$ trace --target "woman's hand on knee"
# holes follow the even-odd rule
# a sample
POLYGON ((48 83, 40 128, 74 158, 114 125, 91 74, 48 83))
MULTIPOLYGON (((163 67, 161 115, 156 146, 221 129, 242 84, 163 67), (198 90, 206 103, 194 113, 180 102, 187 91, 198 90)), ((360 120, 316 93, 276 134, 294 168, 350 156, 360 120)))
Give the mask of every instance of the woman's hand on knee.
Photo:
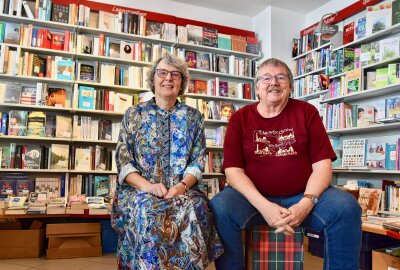
POLYGON ((165 186, 161 183, 157 183, 155 184, 151 184, 142 189, 142 191, 144 191, 160 198, 164 198, 167 195, 168 191, 165 186))
POLYGON ((186 192, 185 187, 185 186, 179 183, 179 184, 176 185, 171 187, 168 191, 165 197, 166 199, 171 198, 178 195, 182 195, 186 192))

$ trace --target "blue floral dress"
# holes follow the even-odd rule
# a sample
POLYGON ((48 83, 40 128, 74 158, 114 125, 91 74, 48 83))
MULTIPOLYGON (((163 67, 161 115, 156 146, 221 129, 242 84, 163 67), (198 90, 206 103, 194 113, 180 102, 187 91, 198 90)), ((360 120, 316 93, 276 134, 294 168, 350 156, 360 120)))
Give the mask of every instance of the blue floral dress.
POLYGON ((195 187, 190 189, 186 194, 169 199, 162 199, 145 192, 136 189, 127 184, 124 180, 129 173, 136 172, 152 183, 163 183, 168 189, 179 182, 188 173, 192 174, 200 181, 204 163, 205 141, 203 119, 198 111, 181 103, 177 102, 173 109, 169 111, 164 110, 157 106, 154 100, 134 106, 128 109, 122 121, 116 156, 119 178, 113 206, 112 224, 119 234, 119 239, 117 256, 119 269, 205 269, 209 264, 223 253, 223 248, 213 223, 213 217, 208 205, 208 200, 204 194, 195 187))

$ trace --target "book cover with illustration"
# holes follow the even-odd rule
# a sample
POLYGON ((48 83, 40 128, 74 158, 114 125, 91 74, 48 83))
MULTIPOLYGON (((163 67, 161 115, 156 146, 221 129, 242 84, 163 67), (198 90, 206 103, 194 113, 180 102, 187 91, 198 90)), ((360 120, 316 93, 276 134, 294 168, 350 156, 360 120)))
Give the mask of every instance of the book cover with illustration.
POLYGON ((66 89, 62 88, 56 88, 50 87, 47 92, 46 103, 47 106, 60 107, 64 108, 65 107, 66 97, 66 89))
POLYGON ((42 147, 38 145, 27 145, 23 154, 22 157, 24 165, 24 169, 40 169, 41 157, 42 151, 42 147))
POLYGON ((68 24, 69 20, 69 5, 64 5, 53 3, 52 2, 51 9, 51 21, 56 22, 68 24))
POLYGON ((368 167, 378 169, 384 169, 385 167, 385 160, 386 156, 385 153, 386 147, 384 144, 376 143, 368 143, 367 145, 367 149, 366 164, 368 167))
POLYGON ((210 54, 205 52, 197 52, 196 58, 196 68, 199 69, 207 71, 210 71, 210 54))
POLYGON ((104 196, 109 196, 110 192, 110 181, 111 181, 109 176, 94 176, 94 195, 97 196, 106 197, 104 196))
POLYGON ((70 116, 58 115, 56 115, 56 137, 59 138, 70 138, 72 133, 72 121, 70 116))
POLYGON ((361 69, 352 69, 354 70, 347 71, 346 74, 346 94, 354 93, 360 91, 361 83, 362 72, 361 69))
POLYGON ((46 115, 44 112, 40 111, 31 111, 33 112, 29 112, 28 116, 27 129, 27 136, 41 137, 45 137, 45 131, 46 115))
POLYGON ((5 103, 17 104, 20 103, 20 98, 22 87, 20 83, 14 83, 8 82, 4 84, 3 84, 5 88, 4 100, 4 104, 5 103))
POLYGON ((197 53, 194 51, 186 50, 185 53, 185 61, 187 64, 189 68, 196 68, 197 66, 197 53))
POLYGON ((388 28, 392 25, 392 3, 383 3, 373 6, 368 6, 366 9, 366 36, 369 36, 379 31, 381 31, 388 28))
POLYGON ((375 123, 375 109, 373 106, 365 105, 358 105, 358 109, 357 127, 361 127, 370 125, 375 123))
POLYGON ((352 22, 345 25, 344 24, 343 31, 343 45, 344 45, 353 41, 354 41, 354 34, 355 30, 354 28, 355 22, 352 22))
POLYGON ((365 37, 366 35, 366 17, 363 17, 358 19, 356 29, 356 34, 357 40, 365 37))
POLYGON ((59 144, 52 144, 51 146, 50 165, 50 169, 68 169, 69 157, 69 145, 59 144))
POLYGON ((160 39, 161 37, 164 25, 163 23, 157 21, 147 20, 146 23, 145 35, 149 37, 156 38, 160 39))
POLYGON ((95 91, 93 87, 87 86, 81 86, 83 85, 79 86, 78 103, 78 108, 83 109, 88 109, 92 110, 94 109, 95 99, 95 91))
POLYGON ((131 42, 127 42, 122 40, 120 44, 120 56, 122 59, 133 60, 134 54, 134 44, 131 42))
POLYGON ((362 214, 363 216, 372 215, 377 215, 379 209, 380 201, 382 193, 382 190, 373 188, 370 188, 360 187, 359 192, 359 196, 358 201, 362 209, 362 214))
POLYGON ((194 25, 189 25, 189 24, 186 26, 188 30, 188 44, 203 45, 203 27, 194 25))
POLYGON ((8 135, 15 136, 26 136, 27 122, 28 111, 23 111, 11 110, 9 113, 9 118, 8 135))
POLYGON ((218 30, 214 28, 207 27, 203 27, 203 45, 217 48, 218 46, 218 30))
POLYGON ((220 119, 223 120, 229 121, 231 117, 235 111, 233 102, 225 101, 221 101, 220 104, 220 119))

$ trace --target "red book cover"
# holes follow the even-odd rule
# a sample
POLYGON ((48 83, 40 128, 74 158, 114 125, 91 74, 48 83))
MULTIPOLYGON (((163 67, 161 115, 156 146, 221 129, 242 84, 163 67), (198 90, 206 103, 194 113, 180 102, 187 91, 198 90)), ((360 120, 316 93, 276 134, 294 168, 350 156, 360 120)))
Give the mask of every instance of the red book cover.
POLYGON ((44 29, 43 32, 43 39, 42 48, 44 48, 51 49, 52 35, 47 29, 44 29))
POLYGON ((105 90, 104 93, 105 107, 103 108, 107 111, 110 111, 109 100, 109 90, 105 90))
POLYGON ((251 93, 250 84, 245 84, 243 85, 244 89, 244 98, 247 99, 251 99, 251 93))
POLYGON ((247 44, 257 44, 258 46, 258 38, 256 37, 246 37, 246 40, 247 44))
POLYGON ((99 37, 99 56, 104 56, 104 52, 105 50, 104 46, 105 38, 104 34, 100 34, 99 37))
POLYGON ((354 39, 354 22, 352 22, 344 26, 343 30, 343 44, 346 44, 352 42, 354 39))
POLYGON ((50 48, 56 50, 63 50, 64 48, 65 38, 63 34, 55 34, 55 33, 51 35, 51 43, 50 48))
POLYGON ((64 36, 64 45, 63 50, 65 51, 69 51, 70 43, 70 33, 69 31, 65 31, 64 36))

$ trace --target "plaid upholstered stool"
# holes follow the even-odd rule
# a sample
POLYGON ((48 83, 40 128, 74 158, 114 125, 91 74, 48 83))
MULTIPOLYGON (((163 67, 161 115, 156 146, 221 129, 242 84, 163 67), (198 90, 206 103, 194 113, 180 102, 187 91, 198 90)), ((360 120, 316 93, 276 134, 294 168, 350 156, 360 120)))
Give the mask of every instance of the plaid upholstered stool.
POLYGON ((304 258, 303 248, 304 232, 302 227, 297 227, 295 230, 295 234, 290 236, 286 236, 280 233, 276 235, 275 229, 265 225, 261 226, 256 226, 251 229, 246 230, 246 270, 303 270, 304 258))

